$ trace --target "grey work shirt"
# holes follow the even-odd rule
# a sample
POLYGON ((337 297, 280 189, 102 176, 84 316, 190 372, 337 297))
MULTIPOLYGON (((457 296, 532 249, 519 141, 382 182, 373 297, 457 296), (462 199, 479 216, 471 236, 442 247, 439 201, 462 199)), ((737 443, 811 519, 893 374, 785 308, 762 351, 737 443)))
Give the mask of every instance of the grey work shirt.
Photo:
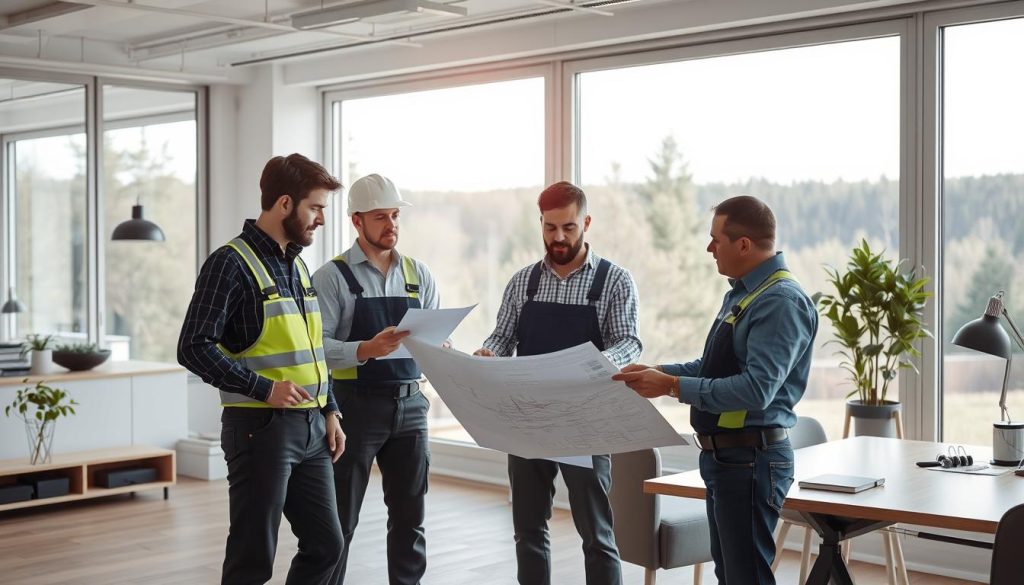
MULTIPOLYGON (((333 262, 328 262, 319 268, 311 277, 314 288, 317 292, 323 324, 325 356, 328 367, 332 369, 347 369, 366 363, 358 361, 357 350, 362 340, 346 341, 350 333, 354 315, 355 297, 350 291, 342 273, 333 262)), ((354 275, 364 289, 363 298, 391 296, 398 297, 407 297, 406 284, 402 268, 402 257, 397 250, 392 250, 392 262, 385 276, 368 259, 357 242, 340 255, 351 268, 354 275)), ((428 309, 439 309, 439 296, 435 282, 427 266, 418 260, 413 259, 420 282, 419 298, 422 307, 428 309)))

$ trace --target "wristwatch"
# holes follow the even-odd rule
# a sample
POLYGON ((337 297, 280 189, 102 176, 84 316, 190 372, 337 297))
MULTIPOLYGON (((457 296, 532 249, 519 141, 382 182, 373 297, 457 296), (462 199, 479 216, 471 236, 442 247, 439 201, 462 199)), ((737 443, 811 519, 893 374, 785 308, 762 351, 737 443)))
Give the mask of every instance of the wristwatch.
POLYGON ((672 383, 669 388, 668 394, 669 396, 678 400, 680 396, 679 391, 679 378, 676 376, 672 376, 672 383))
POLYGON ((339 411, 333 411, 327 414, 329 415, 333 415, 337 417, 339 423, 343 422, 343 416, 341 412, 339 411))

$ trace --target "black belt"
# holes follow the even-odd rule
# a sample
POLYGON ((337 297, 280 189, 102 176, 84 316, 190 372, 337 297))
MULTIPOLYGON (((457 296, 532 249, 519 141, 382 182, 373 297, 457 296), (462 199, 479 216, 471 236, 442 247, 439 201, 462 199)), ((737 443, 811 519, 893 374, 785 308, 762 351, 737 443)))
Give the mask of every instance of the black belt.
POLYGON ((414 395, 420 391, 420 383, 417 381, 402 383, 362 383, 340 382, 336 380, 336 384, 342 389, 396 398, 402 398, 414 395))
POLYGON ((711 434, 693 434, 699 447, 705 451, 713 451, 717 449, 748 447, 765 447, 770 444, 781 441, 789 437, 786 428, 751 428, 738 432, 726 432, 711 434))

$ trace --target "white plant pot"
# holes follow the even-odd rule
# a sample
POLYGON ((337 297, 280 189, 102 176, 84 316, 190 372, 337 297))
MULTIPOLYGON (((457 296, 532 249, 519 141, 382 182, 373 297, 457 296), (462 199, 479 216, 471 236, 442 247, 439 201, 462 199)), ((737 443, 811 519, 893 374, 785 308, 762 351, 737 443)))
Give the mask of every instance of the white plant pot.
POLYGON ((893 415, 900 410, 901 406, 900 402, 888 401, 881 405, 864 404, 859 400, 848 400, 846 404, 847 414, 853 418, 854 436, 864 436, 898 438, 896 420, 893 415))
POLYGON ((52 360, 52 349, 47 349, 43 350, 31 350, 31 374, 36 375, 52 374, 55 370, 55 366, 52 360))

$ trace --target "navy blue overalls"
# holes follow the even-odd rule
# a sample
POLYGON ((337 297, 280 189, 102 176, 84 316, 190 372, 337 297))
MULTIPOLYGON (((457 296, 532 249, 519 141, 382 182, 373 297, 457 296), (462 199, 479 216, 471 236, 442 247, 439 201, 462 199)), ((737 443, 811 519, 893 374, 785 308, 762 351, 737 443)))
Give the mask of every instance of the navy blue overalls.
MULTIPOLYGON (((509 454, 508 465, 511 488, 519 583, 523 585, 551 585, 550 548, 547 523, 551 515, 555 477, 560 469, 568 489, 572 516, 583 543, 587 585, 605 584, 617 585, 621 584, 621 568, 612 528, 612 514, 608 496, 610 488, 610 456, 594 455, 591 469, 540 459, 525 459, 509 454)), ((521 308, 517 330, 517 356, 545 354, 590 342, 601 350, 605 348, 595 303, 601 298, 611 263, 602 258, 587 296, 589 305, 565 304, 532 300, 539 288, 542 263, 533 266, 528 282, 527 300, 521 308)))
MULTIPOLYGON (((376 460, 381 473, 385 502, 388 509, 387 551, 389 582, 393 585, 414 585, 419 583, 426 568, 425 532, 423 526, 429 466, 427 423, 428 400, 419 390, 420 369, 413 359, 371 359, 351 371, 334 372, 335 394, 344 417, 342 426, 347 438, 345 451, 335 466, 335 483, 340 521, 347 543, 351 543, 368 483, 372 462, 376 460)), ((364 298, 364 291, 347 263, 339 258, 334 260, 355 299, 352 327, 347 341, 369 340, 386 327, 397 325, 410 308, 420 308, 418 278, 414 283, 407 264, 404 269, 407 296, 364 298)), ((340 585, 344 582, 349 546, 346 546, 341 562, 340 579, 333 585, 340 585)))

